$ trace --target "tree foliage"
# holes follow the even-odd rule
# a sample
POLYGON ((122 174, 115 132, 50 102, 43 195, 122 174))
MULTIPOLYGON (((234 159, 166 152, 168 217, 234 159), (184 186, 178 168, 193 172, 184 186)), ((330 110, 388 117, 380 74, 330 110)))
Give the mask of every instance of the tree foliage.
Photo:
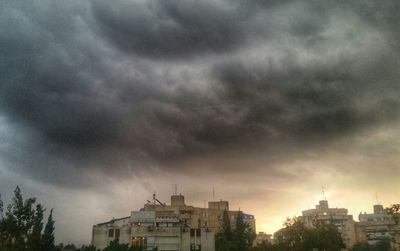
POLYGON ((216 251, 247 251, 251 249, 253 241, 255 237, 255 233, 245 221, 244 222, 243 214, 240 210, 236 216, 235 227, 233 230, 229 217, 228 212, 225 210, 222 217, 222 224, 221 231, 215 235, 216 239, 215 246, 216 251))
POLYGON ((341 250, 341 249, 345 247, 341 235, 338 231, 336 226, 332 224, 322 224, 313 229, 312 228, 311 238, 310 242, 312 247, 318 250, 333 251, 341 250))
POLYGON ((41 251, 55 251, 54 238, 54 225, 55 221, 53 219, 53 210, 52 208, 48 217, 47 223, 45 227, 44 232, 42 236, 42 246, 41 251))
POLYGON ((88 245, 90 246, 82 246, 80 250, 81 251, 96 251, 99 249, 96 249, 96 247, 92 245, 88 245))
POLYGON ((0 216, 0 251, 30 251, 34 250, 41 251, 53 251, 53 249, 46 248, 50 245, 54 246, 54 222, 52 219, 52 213, 50 213, 49 219, 46 225, 50 227, 42 233, 43 227, 43 216, 45 209, 39 204, 37 204, 35 198, 28 198, 24 200, 20 189, 18 185, 14 192, 14 196, 11 203, 7 207, 5 214, 3 216, 3 203, 0 199, 1 208, 0 209, 1 218, 0 216), (48 241, 45 241, 45 235, 48 241))
POLYGON ((341 236, 336 227, 331 224, 321 224, 317 225, 313 228, 306 227, 305 225, 296 218, 288 218, 284 224, 284 228, 278 231, 275 235, 275 239, 274 244, 266 242, 264 242, 254 248, 253 251, 308 251, 312 250, 319 251, 340 251, 344 246, 341 236))
POLYGON ((392 225, 389 225, 390 229, 389 233, 390 235, 390 241, 393 247, 395 247, 399 248, 400 246, 400 239, 399 241, 400 233, 400 204, 394 204, 384 210, 391 216, 391 221, 392 219, 393 223, 392 225))
POLYGON ((313 242, 312 236, 313 232, 311 228, 307 228, 304 224, 297 220, 297 218, 287 218, 284 224, 284 228, 280 230, 276 233, 276 243, 278 250, 287 251, 306 251, 311 250, 312 246, 312 240, 313 242))
POLYGON ((352 251, 389 251, 391 250, 390 241, 386 239, 381 241, 380 241, 373 245, 369 244, 368 242, 364 242, 358 243, 353 246, 352 251))
POLYGON ((130 246, 127 244, 121 244, 118 239, 114 239, 114 240, 110 242, 110 244, 102 251, 141 251, 144 249, 141 247, 136 247, 130 246))
POLYGON ((254 247, 253 247, 252 251, 280 251, 279 247, 277 245, 273 244, 270 242, 266 241, 262 241, 261 243, 254 247))
POLYGON ((400 222, 400 204, 394 204, 384 210, 389 214, 390 216, 391 214, 392 219, 397 226, 400 222))

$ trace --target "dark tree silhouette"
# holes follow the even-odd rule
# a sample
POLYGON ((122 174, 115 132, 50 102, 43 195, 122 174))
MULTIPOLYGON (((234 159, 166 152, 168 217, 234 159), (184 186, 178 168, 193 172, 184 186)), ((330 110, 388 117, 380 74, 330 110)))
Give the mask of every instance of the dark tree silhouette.
POLYGON ((20 189, 18 185, 14 191, 14 196, 11 203, 7 207, 5 214, 3 216, 3 202, 0 200, 1 209, 0 207, 0 251, 54 251, 54 221, 52 218, 52 210, 51 212, 43 234, 42 232, 43 228, 43 215, 45 210, 41 204, 36 204, 36 198, 29 198, 24 200, 20 189), (52 243, 52 248, 48 248, 50 243, 52 243))
POLYGON ((247 251, 251 249, 252 243, 255 237, 255 234, 248 224, 244 222, 243 214, 240 210, 236 216, 235 228, 233 230, 229 218, 228 211, 224 211, 223 213, 221 231, 216 234, 216 241, 215 245, 216 251, 247 251))

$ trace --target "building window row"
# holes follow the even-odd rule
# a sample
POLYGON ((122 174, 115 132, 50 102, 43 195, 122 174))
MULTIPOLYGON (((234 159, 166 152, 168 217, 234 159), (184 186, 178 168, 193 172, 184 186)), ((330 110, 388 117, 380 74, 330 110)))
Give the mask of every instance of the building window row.
POLYGON ((111 238, 115 238, 113 237, 118 238, 120 237, 120 229, 109 229, 108 234, 108 236, 111 238))

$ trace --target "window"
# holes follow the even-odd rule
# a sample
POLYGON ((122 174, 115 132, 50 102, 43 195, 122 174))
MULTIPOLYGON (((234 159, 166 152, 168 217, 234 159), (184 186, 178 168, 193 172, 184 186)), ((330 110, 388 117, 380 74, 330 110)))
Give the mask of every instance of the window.
POLYGON ((115 229, 115 238, 119 238, 120 236, 120 229, 115 229))
POLYGON ((109 229, 108 234, 109 237, 114 237, 114 229, 109 229))
POLYGON ((197 237, 200 236, 201 236, 201 229, 199 228, 195 229, 190 229, 190 234, 192 237, 196 235, 197 237))
POLYGON ((146 247, 147 245, 147 239, 146 237, 134 236, 136 237, 132 237, 132 246, 137 247, 146 247))
POLYGON ((190 251, 201 251, 201 245, 191 244, 190 251))

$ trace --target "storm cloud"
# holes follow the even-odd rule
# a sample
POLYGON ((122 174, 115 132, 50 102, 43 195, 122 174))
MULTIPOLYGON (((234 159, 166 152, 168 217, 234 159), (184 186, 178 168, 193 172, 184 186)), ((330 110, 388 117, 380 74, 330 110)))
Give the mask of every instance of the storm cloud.
MULTIPOLYGON (((338 136, 345 136, 365 127, 397 120, 399 112, 398 68, 398 36, 391 21, 396 20, 393 8, 380 7, 377 14, 373 4, 368 2, 349 5, 339 3, 335 5, 314 2, 250 3, 243 1, 130 1, 46 2, 18 3, 9 1, 4 3, 1 24, 1 112, 6 119, 35 135, 36 142, 24 142, 32 147, 42 149, 50 159, 61 159, 67 165, 85 168, 94 162, 100 169, 103 161, 116 158, 132 163, 134 169, 147 162, 177 161, 189 154, 202 154, 238 144, 255 145, 259 143, 285 140, 306 143, 323 139, 327 142, 338 136)), ((32 155, 32 165, 42 162, 32 155)), ((19 150, 21 155, 32 154, 19 150)))

